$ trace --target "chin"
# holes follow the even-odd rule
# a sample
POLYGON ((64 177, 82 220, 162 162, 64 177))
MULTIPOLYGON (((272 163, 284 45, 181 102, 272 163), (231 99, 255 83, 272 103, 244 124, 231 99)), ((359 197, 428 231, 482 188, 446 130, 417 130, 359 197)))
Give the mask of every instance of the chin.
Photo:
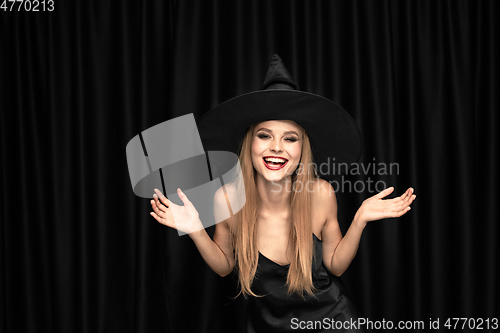
POLYGON ((288 175, 287 175, 286 171, 277 172, 271 171, 271 174, 270 172, 266 172, 267 170, 263 172, 262 176, 267 180, 271 182, 277 182, 282 181, 286 179, 288 175))

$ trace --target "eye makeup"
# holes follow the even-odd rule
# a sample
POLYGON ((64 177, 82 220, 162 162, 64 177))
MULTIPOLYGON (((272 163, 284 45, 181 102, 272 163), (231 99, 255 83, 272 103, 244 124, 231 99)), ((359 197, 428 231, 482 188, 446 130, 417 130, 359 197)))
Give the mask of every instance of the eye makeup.
MULTIPOLYGON (((257 137, 261 139, 264 139, 269 138, 271 137, 267 134, 263 133, 259 133, 258 135, 257 133, 257 137)), ((289 137, 285 138, 285 140, 291 142, 295 142, 299 140, 298 138, 294 137, 289 137)))

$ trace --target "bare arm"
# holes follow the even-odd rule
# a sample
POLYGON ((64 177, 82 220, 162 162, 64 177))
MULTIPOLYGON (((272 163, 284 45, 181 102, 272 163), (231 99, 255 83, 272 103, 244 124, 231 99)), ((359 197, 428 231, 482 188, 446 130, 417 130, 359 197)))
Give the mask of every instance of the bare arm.
MULTIPOLYGON (((213 242, 204 229, 189 235, 194 242, 203 258, 209 267, 218 274, 223 277, 232 272, 235 265, 235 261, 234 257, 230 231, 228 223, 232 222, 232 218, 223 221, 216 224, 213 242)), ((229 199, 222 189, 221 187, 216 193, 214 199, 214 216, 216 221, 222 220, 222 212, 226 211, 229 204, 229 199)), ((225 187, 229 190, 229 186, 225 187)))
MULTIPOLYGON (((324 255, 325 266, 329 269, 331 273, 337 276, 341 276, 345 272, 356 255, 359 246, 361 235, 367 223, 361 223, 360 219, 355 218, 352 222, 344 237, 340 236, 340 240, 334 245, 336 241, 325 241, 332 244, 333 251, 326 252, 326 260, 324 255)), ((322 234, 324 235, 337 234, 336 229, 341 234, 337 219, 335 218, 334 220, 330 219, 326 222, 322 234)), ((326 235, 326 239, 334 238, 326 235)))
POLYGON ((324 180, 320 180, 316 189, 317 196, 316 204, 320 212, 321 219, 324 221, 323 227, 321 232, 323 253, 323 261, 327 269, 333 274, 340 277, 350 264, 356 254, 359 243, 364 226, 353 222, 351 226, 343 238, 337 218, 337 204, 335 192, 330 184, 324 180))
MULTIPOLYGON (((221 276, 225 276, 233 270, 235 263, 228 224, 230 219, 217 223, 214 236, 214 241, 210 238, 199 219, 198 213, 192 204, 182 191, 178 191, 179 196, 183 202, 185 206, 179 206, 174 204, 170 201, 157 190, 157 195, 151 203, 155 212, 151 214, 158 222, 173 228, 187 233, 194 242, 203 258, 207 264, 213 271, 221 276)), ((221 220, 221 211, 227 210, 226 196, 220 188, 215 194, 214 203, 214 212, 216 221, 221 220)))
POLYGON ((229 243, 229 229, 225 221, 216 224, 216 230, 214 236, 214 241, 212 240, 204 229, 189 235, 194 242, 204 260, 207 264, 214 272, 223 277, 231 273, 234 267, 234 255, 230 252, 229 247, 226 243, 229 243), (225 252, 223 248, 227 248, 225 252), (219 242, 216 241, 217 238, 219 242))
POLYGON ((381 199, 390 194, 394 189, 391 187, 364 201, 358 210, 349 228, 344 237, 342 237, 337 218, 337 204, 335 194, 330 184, 325 181, 321 187, 320 203, 325 211, 326 220, 322 230, 323 258, 325 265, 331 273, 337 276, 341 276, 347 269, 357 253, 362 233, 368 222, 391 217, 397 217, 401 216, 410 210, 409 206, 417 196, 412 194, 414 189, 410 188, 401 196, 396 198, 385 200, 381 199))

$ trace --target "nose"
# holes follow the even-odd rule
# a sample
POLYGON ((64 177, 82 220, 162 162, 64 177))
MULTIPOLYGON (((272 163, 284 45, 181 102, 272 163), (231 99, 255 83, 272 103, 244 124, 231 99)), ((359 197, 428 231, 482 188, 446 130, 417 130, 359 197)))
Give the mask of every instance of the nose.
POLYGON ((278 153, 283 151, 282 144, 280 140, 279 139, 275 139, 271 144, 271 146, 270 150, 273 152, 278 153))

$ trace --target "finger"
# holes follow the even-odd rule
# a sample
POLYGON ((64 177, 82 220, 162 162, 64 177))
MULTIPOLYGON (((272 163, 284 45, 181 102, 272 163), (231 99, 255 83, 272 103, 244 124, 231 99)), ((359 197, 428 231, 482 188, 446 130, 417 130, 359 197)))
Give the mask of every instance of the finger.
POLYGON ((156 214, 161 218, 165 218, 166 216, 165 212, 161 211, 154 200, 151 201, 152 207, 153 209, 156 214))
POLYGON ((399 197, 403 200, 406 200, 409 196, 410 198, 410 189, 409 189, 399 197))
POLYGON ((159 222, 163 224, 161 218, 154 212, 150 212, 150 215, 154 218, 159 222))
POLYGON ((170 202, 167 198, 167 197, 163 195, 159 189, 155 188, 155 190, 156 194, 154 195, 153 196, 162 202, 165 206, 170 207, 170 202))
POLYGON ((392 212, 391 217, 399 217, 407 213, 407 212, 412 208, 408 206, 408 207, 405 208, 400 210, 396 210, 392 212))
POLYGON ((162 192, 155 188, 154 191, 155 189, 156 194, 159 199, 167 208, 170 207, 170 202, 162 193, 162 192))
POLYGON ((154 212, 150 212, 150 215, 154 217, 160 223, 175 229, 176 228, 175 223, 175 219, 174 221, 173 216, 170 211, 166 213, 160 211, 156 211, 154 212))
POLYGON ((170 208, 172 204, 169 199, 164 196, 163 196, 161 197, 160 198, 160 199, 164 206, 165 204, 166 208, 170 208))
POLYGON ((162 192, 156 188, 154 190, 159 197, 163 196, 162 192))
POLYGON ((151 200, 151 203, 153 211, 158 215, 160 214, 160 211, 154 200, 151 200))
POLYGON ((167 226, 174 228, 174 226, 166 219, 164 219, 159 216, 154 212, 150 212, 150 215, 154 218, 160 223, 167 226))
POLYGON ((412 195, 411 193, 413 192, 409 191, 409 195, 403 200, 402 204, 402 208, 405 209, 411 204, 416 197, 416 195, 412 195))
POLYGON ((386 203, 390 203, 394 206, 396 207, 401 206, 403 205, 405 201, 404 200, 401 196, 390 199, 386 199, 385 201, 386 203))
POLYGON ((153 198, 156 205, 159 205, 159 200, 157 194, 153 194, 153 198))
MULTIPOLYGON (((155 194, 154 197, 159 199, 163 205, 165 205, 166 208, 170 208, 171 207, 171 203, 169 199, 162 194, 159 191, 160 195, 155 194)), ((158 201, 157 204, 159 204, 158 201)))
POLYGON ((416 197, 416 195, 409 195, 404 201, 404 206, 406 207, 410 205, 411 205, 411 204, 416 197))
POLYGON ((154 200, 156 205, 159 205, 159 201, 158 196, 157 194, 154 194, 153 197, 154 200))
MULTIPOLYGON (((165 213, 167 212, 169 207, 164 206, 162 203, 157 200, 155 200, 155 206, 159 208, 159 210, 165 213)), ((157 194, 153 195, 156 196, 156 195, 157 194)))
POLYGON ((410 187, 408 190, 408 197, 411 198, 414 193, 414 189, 410 187))
POLYGON ((413 192, 414 194, 414 190, 415 189, 411 188, 410 187, 408 196, 405 200, 406 203, 411 204, 416 197, 415 193, 414 195, 413 192))
POLYGON ((416 195, 415 194, 411 196, 408 202, 408 206, 409 205, 416 199, 416 195))
POLYGON ((390 187, 380 192, 373 197, 375 197, 379 199, 383 198, 387 196, 393 192, 394 191, 394 187, 390 187))
POLYGON ((180 199, 181 199, 185 206, 188 205, 192 204, 191 203, 187 197, 184 193, 179 187, 177 190, 177 192, 180 199))
POLYGON ((405 193, 405 197, 401 199, 401 200, 400 204, 401 202, 402 207, 406 207, 407 206, 411 203, 410 198, 411 200, 411 195, 405 193))

